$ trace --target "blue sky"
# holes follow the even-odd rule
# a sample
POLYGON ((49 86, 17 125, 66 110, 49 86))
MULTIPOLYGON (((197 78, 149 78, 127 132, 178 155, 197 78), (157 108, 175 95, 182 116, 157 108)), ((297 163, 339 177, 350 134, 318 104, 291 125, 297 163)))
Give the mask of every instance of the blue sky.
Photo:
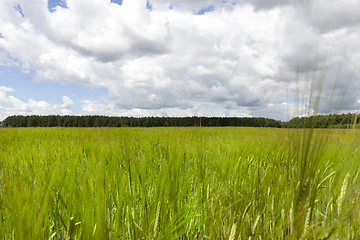
POLYGON ((67 8, 67 5, 65 1, 59 0, 49 0, 48 3, 48 9, 50 12, 54 12, 55 11, 55 7, 59 6, 63 8, 67 8))
POLYGON ((60 83, 52 81, 46 81, 36 82, 32 80, 36 77, 34 70, 29 73, 24 73, 20 68, 13 66, 8 67, 0 66, 0 85, 5 85, 17 90, 12 93, 12 95, 23 102, 27 102, 30 98, 36 101, 43 101, 45 98, 49 104, 62 104, 62 98, 64 95, 68 96, 76 102, 72 108, 73 112, 81 113, 81 109, 80 105, 82 100, 96 100, 105 95, 109 92, 106 88, 96 87, 90 87, 79 84, 69 83, 60 83))
POLYGON ((359 107, 359 71, 357 63, 360 59, 360 17, 358 13, 360 3, 354 1, 314 0, 299 5, 296 1, 236 0, 229 1, 219 0, 114 0, 108 1, 86 0, 51 0, 47 2, 40 0, 2 0, 0 4, 0 120, 15 114, 70 114, 74 115, 91 114, 125 116, 245 116, 268 117, 285 121, 305 106, 295 101, 296 92, 300 92, 303 99, 308 99, 310 76, 321 76, 322 69, 326 69, 326 79, 322 92, 323 106, 319 109, 324 113, 331 96, 339 65, 343 64, 333 100, 340 102, 350 75, 354 76, 339 112, 355 112, 359 107), (316 69, 310 67, 317 52, 316 69), (299 71, 299 81, 295 80, 299 71))
MULTIPOLYGON (((59 6, 63 8, 67 8, 67 5, 65 1, 63 0, 48 0, 48 9, 50 12, 54 12, 55 11, 55 7, 59 6)), ((111 0, 111 3, 115 3, 119 5, 122 5, 123 0, 111 0)), ((148 2, 147 1, 146 7, 151 10, 151 4, 148 2)))

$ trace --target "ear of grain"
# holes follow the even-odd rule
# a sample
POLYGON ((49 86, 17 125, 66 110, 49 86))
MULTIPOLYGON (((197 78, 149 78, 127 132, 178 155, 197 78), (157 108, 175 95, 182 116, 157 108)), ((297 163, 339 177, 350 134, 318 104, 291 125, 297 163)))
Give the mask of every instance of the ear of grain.
POLYGON ((154 238, 155 240, 158 234, 158 227, 160 215, 160 202, 158 202, 156 213, 154 227, 154 238))
POLYGON ((237 225, 236 223, 233 223, 230 233, 229 238, 229 240, 235 240, 236 231, 237 225))
POLYGON ((256 228, 260 218, 260 214, 259 214, 256 219, 253 225, 252 230, 252 235, 256 234, 255 233, 256 228))
POLYGON ((342 208, 343 202, 345 198, 348 182, 350 174, 348 172, 345 177, 342 185, 340 194, 338 200, 338 214, 340 215, 342 211, 342 208))

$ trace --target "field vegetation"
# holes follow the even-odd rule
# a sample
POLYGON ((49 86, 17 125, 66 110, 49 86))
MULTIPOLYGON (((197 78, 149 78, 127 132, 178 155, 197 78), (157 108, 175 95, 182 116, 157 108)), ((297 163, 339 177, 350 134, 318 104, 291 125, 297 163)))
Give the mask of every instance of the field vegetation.
POLYGON ((266 128, 198 128, 53 128, 0 128, 0 235, 2 239, 360 239, 360 211, 358 203, 360 190, 359 163, 359 131, 355 129, 288 129, 266 128))

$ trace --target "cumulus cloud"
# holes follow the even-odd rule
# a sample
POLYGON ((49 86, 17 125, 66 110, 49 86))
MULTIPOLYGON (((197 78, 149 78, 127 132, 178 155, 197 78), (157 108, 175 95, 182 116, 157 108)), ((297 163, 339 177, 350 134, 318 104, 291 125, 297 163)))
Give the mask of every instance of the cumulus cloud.
POLYGON ((191 0, 184 0, 180 1, 176 0, 151 0, 148 2, 150 2, 154 9, 161 9, 161 10, 170 8, 175 8, 179 10, 194 11, 198 11, 202 9, 210 6, 214 6, 216 7, 220 6, 224 4, 224 0, 195 0, 197 1, 191 0))
POLYGON ((62 99, 62 100, 64 103, 59 107, 65 109, 70 110, 71 106, 74 105, 74 101, 72 100, 67 96, 63 96, 62 99))
POLYGON ((145 8, 146 4, 146 0, 123 1, 122 6, 105 1, 89 0, 68 0, 67 3, 68 8, 57 7, 55 12, 51 13, 46 8, 47 3, 42 0, 36 0, 31 2, 24 0, 19 0, 18 2, 29 22, 47 38, 54 43, 70 48, 82 55, 95 58, 100 61, 105 62, 113 61, 128 55, 132 56, 161 54, 167 52, 169 43, 171 39, 166 18, 162 18, 156 15, 151 15, 149 11, 145 8))
MULTIPOLYGON (((23 70, 32 70, 36 72, 35 81, 49 80, 81 84, 92 87, 106 87, 109 91, 108 95, 96 100, 82 100, 82 110, 84 114, 129 115, 144 116, 148 115, 179 116, 183 115, 236 116, 263 116, 286 120, 290 112, 295 112, 295 96, 298 91, 305 100, 309 90, 305 87, 315 75, 314 81, 321 78, 321 69, 327 68, 322 94, 325 102, 329 102, 339 65, 343 66, 333 100, 340 102, 353 68, 355 73, 343 102, 342 110, 354 111, 357 107, 359 92, 359 71, 355 63, 360 60, 360 33, 359 2, 350 0, 338 1, 315 0, 304 3, 288 0, 269 1, 263 0, 250 1, 246 0, 227 1, 217 0, 182 1, 176 0, 149 0, 153 10, 146 8, 147 0, 124 0, 121 6, 108 1, 88 0, 66 0, 67 9, 59 6, 52 13, 48 11, 47 2, 43 0, 5 0, 0 3, 0 64, 16 61, 23 70), (200 9, 212 9, 201 15, 195 15, 200 9)), ((17 103, 18 109, 45 109, 44 114, 54 111, 68 111, 75 102, 64 96, 62 105, 57 106, 39 102, 17 103)), ((10 101, 5 88, 1 93, 10 101)))
POLYGON ((360 2, 358 1, 348 0, 344 2, 340 1, 332 0, 318 0, 316 1, 311 1, 302 9, 303 18, 312 26, 322 33, 330 32, 336 30, 345 28, 349 30, 353 30, 352 28, 356 29, 359 25, 360 17, 358 13, 360 9, 360 2))
POLYGON ((75 102, 68 97, 64 95, 62 99, 64 103, 61 105, 56 104, 52 105, 44 101, 36 101, 32 99, 29 99, 28 102, 24 102, 7 93, 14 92, 12 88, 4 86, 0 86, 0 119, 3 119, 11 115, 56 115, 58 114, 63 115, 67 115, 71 114, 71 107, 75 102))

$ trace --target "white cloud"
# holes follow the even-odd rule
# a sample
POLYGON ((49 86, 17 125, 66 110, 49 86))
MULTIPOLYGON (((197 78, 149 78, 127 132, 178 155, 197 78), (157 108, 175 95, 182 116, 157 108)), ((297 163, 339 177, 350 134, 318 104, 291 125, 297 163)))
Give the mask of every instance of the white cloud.
POLYGON ((163 10, 165 9, 169 9, 170 6, 174 8, 183 10, 188 11, 198 11, 205 7, 205 8, 208 7, 212 6, 217 7, 223 5, 223 0, 195 0, 197 1, 191 0, 180 0, 182 1, 176 0, 151 0, 148 2, 150 2, 154 9, 159 9, 163 10))
POLYGON ((306 18, 312 26, 316 27, 320 32, 328 32, 344 28, 350 28, 354 27, 356 28, 359 26, 360 18, 359 12, 360 8, 360 2, 355 0, 347 0, 343 1, 331 0, 318 0, 316 1, 308 1, 311 2, 304 10, 303 14, 306 15, 306 18))
POLYGON ((71 106, 74 105, 74 101, 72 100, 67 96, 63 96, 62 99, 64 103, 65 104, 63 104, 59 107, 62 108, 70 110, 71 106))
POLYGON ((7 92, 14 92, 14 89, 10 88, 11 87, 0 86, 0 92, 2 95, 7 92))
POLYGON ((168 86, 171 81, 169 77, 164 74, 164 69, 153 61, 151 58, 140 58, 127 63, 121 67, 122 73, 124 80, 124 87, 128 88, 139 87, 145 87, 164 88, 168 86), (141 69, 141 71, 138 70, 141 69))
MULTIPOLYGON (((269 1, 259 0, 255 1, 189 0, 150 0, 152 11, 146 9, 146 0, 123 0, 122 6, 105 1, 91 0, 67 0, 67 8, 57 7, 55 12, 49 13, 45 0, 17 0, 25 17, 16 12, 12 0, 0 1, 0 56, 0 64, 16 61, 24 71, 36 70, 36 81, 52 79, 58 82, 70 82, 95 87, 106 87, 109 91, 109 95, 94 101, 83 100, 83 114, 123 114, 145 115, 150 114, 171 115, 204 114, 224 116, 238 115, 245 116, 270 116, 285 120, 287 116, 286 95, 294 96, 299 85, 303 86, 307 75, 313 68, 311 63, 317 50, 320 56, 329 53, 326 61, 318 58, 318 63, 328 63, 328 76, 332 80, 324 82, 324 99, 328 96, 339 66, 343 60, 342 73, 334 99, 340 99, 347 80, 360 56, 360 39, 359 2, 350 0, 340 1, 313 0, 305 4, 287 0, 269 1), (213 11, 200 15, 193 14, 205 7, 213 6, 213 11), (296 85, 296 71, 302 76, 296 85), (342 56, 347 48, 344 60, 342 56)), ((355 110, 353 104, 359 95, 358 70, 345 99, 343 109, 355 110)), ((44 114, 52 112, 55 105, 48 105, 44 102, 16 104, 24 109, 44 109, 44 114)), ((57 111, 70 111, 68 107, 75 103, 63 97, 64 104, 57 107, 57 111)))
POLYGON ((32 99, 29 99, 28 102, 24 102, 14 97, 15 96, 8 95, 8 92, 13 92, 15 91, 11 88, 3 86, 0 86, 0 119, 4 119, 8 116, 13 115, 56 115, 58 114, 63 115, 67 115, 71 114, 71 107, 75 102, 68 97, 64 95, 62 99, 64 103, 61 105, 52 105, 44 101, 36 101, 32 99))

